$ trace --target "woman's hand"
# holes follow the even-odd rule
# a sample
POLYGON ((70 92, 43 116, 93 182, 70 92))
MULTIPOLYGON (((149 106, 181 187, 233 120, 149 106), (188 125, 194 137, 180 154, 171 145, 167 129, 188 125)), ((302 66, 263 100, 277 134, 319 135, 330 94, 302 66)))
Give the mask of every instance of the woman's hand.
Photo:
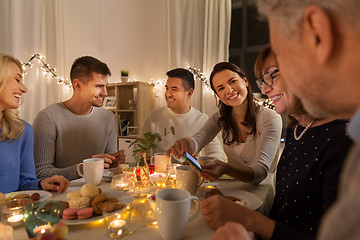
POLYGON ((227 163, 217 160, 215 160, 203 165, 202 164, 203 171, 201 172, 201 176, 210 181, 213 181, 218 179, 222 175, 227 173, 231 167, 227 163))
POLYGON ((185 138, 183 138, 175 142, 175 143, 170 149, 166 151, 167 156, 170 156, 170 154, 173 154, 175 158, 179 159, 184 156, 184 153, 187 152, 191 154, 193 154, 195 150, 195 144, 193 140, 189 137, 185 138))
POLYGON ((248 233, 244 227, 241 224, 232 222, 228 222, 223 226, 218 228, 215 234, 211 240, 249 240, 251 239, 248 233))
POLYGON ((60 175, 55 175, 44 179, 40 181, 41 188, 44 190, 56 191, 59 193, 66 191, 70 183, 66 178, 60 175))
POLYGON ((231 201, 220 195, 215 195, 205 199, 205 200, 201 201, 200 206, 201 211, 204 216, 210 227, 216 229, 222 226, 227 222, 231 221, 232 222, 237 222, 243 224, 246 228, 250 224, 252 212, 255 212, 247 208, 231 201))

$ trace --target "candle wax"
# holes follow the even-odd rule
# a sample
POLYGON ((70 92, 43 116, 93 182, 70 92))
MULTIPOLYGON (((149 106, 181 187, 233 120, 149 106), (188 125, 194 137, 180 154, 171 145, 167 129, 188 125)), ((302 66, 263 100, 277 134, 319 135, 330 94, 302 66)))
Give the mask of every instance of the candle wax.
POLYGON ((15 214, 17 215, 13 214, 15 215, 9 217, 7 220, 9 223, 13 223, 22 221, 23 219, 23 214, 15 214))

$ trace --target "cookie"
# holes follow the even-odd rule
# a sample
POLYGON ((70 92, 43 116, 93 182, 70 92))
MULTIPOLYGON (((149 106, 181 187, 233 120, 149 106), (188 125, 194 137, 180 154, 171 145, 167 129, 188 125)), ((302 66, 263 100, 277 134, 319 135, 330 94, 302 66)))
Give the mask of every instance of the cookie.
POLYGON ((90 198, 88 197, 76 197, 72 198, 69 202, 69 207, 71 208, 75 208, 79 209, 89 207, 90 205, 90 198))
POLYGON ((93 208, 89 207, 88 208, 84 208, 80 210, 77 211, 77 218, 80 220, 89 218, 93 216, 93 208))
POLYGON ((28 194, 19 194, 17 195, 13 198, 14 200, 19 199, 30 198, 30 195, 28 194))
POLYGON ((80 191, 74 191, 67 193, 66 198, 67 201, 70 201, 72 198, 77 197, 81 197, 81 195, 80 191))
POLYGON ((92 199, 90 206, 91 204, 91 208, 92 207, 99 204, 99 203, 103 202, 107 199, 107 195, 105 194, 101 194, 97 195, 94 199, 92 199))
POLYGON ((80 192, 82 197, 90 197, 88 198, 92 199, 98 195, 99 195, 99 189, 93 184, 87 183, 89 184, 85 184, 81 187, 80 192))
POLYGON ((69 208, 69 203, 67 203, 69 202, 59 201, 61 205, 60 214, 61 215, 62 215, 64 210, 68 208, 69 208))
POLYGON ((4 200, 6 199, 4 194, 0 192, 0 204, 6 201, 4 200))
POLYGON ((77 214, 78 210, 77 208, 68 208, 64 210, 62 216, 63 219, 68 220, 72 220, 77 218, 77 214))

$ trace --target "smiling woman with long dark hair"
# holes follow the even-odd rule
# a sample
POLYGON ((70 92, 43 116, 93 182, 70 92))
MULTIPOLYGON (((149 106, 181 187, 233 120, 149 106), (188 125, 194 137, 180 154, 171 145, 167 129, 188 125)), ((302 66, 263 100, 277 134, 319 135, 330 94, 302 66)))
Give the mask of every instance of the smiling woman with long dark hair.
POLYGON ((280 140, 282 124, 281 117, 275 111, 258 105, 254 100, 252 92, 247 78, 243 71, 237 66, 228 62, 222 62, 215 65, 210 76, 211 87, 219 99, 218 112, 206 122, 203 128, 197 133, 191 137, 180 139, 170 149, 171 153, 177 158, 183 155, 186 149, 191 153, 195 153, 199 151, 221 131, 222 133, 224 150, 228 158, 228 164, 220 161, 214 161, 204 166, 207 174, 205 177, 211 180, 216 179, 222 175, 226 174, 245 182, 258 183, 265 179, 272 162, 276 156, 280 140))

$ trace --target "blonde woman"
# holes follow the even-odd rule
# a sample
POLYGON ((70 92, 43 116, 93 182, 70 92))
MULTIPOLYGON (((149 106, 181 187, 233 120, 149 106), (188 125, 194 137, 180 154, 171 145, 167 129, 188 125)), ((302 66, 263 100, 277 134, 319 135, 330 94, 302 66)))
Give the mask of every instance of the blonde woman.
POLYGON ((65 191, 69 185, 69 181, 62 176, 57 175, 40 180, 36 178, 33 154, 33 134, 31 125, 19 118, 17 108, 20 106, 22 95, 28 91, 23 83, 23 71, 20 61, 11 56, 0 54, 0 154, 0 162, 2 166, 0 169, 0 192, 6 193, 23 190, 34 190, 39 189, 56 191, 61 192, 65 191))

